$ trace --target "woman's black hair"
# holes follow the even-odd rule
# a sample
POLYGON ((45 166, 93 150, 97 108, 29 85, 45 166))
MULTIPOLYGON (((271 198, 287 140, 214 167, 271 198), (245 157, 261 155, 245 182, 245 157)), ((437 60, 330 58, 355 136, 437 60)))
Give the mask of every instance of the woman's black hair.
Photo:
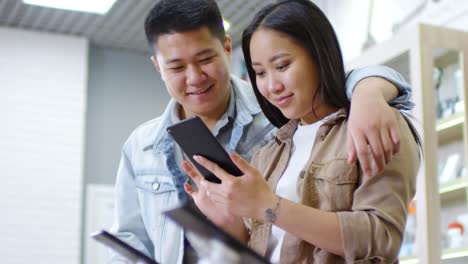
POLYGON ((319 68, 320 85, 318 90, 310 102, 313 104, 317 95, 322 102, 338 108, 345 108, 349 111, 349 102, 346 95, 345 88, 345 81, 346 79, 343 60, 341 51, 337 37, 331 24, 323 12, 313 3, 309 0, 285 0, 265 7, 257 13, 253 20, 243 32, 242 43, 242 47, 247 70, 258 101, 264 113, 271 123, 277 127, 281 127, 290 120, 286 117, 259 92, 256 82, 256 76, 252 66, 250 50, 250 44, 252 36, 259 28, 266 28, 285 33, 306 49, 319 68))

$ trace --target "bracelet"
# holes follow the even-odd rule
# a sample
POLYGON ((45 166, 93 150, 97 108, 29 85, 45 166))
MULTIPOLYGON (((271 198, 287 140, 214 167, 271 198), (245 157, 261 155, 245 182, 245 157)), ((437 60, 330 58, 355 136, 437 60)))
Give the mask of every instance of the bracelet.
POLYGON ((265 211, 265 218, 267 223, 271 223, 271 224, 275 222, 277 218, 277 212, 279 208, 280 202, 282 198, 279 196, 277 196, 278 199, 276 203, 274 208, 267 208, 265 211))

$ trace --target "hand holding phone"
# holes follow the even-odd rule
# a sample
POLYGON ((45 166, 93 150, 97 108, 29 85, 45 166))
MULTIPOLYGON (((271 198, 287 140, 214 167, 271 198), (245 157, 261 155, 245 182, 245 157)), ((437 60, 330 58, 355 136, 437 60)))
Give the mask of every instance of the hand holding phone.
POLYGON ((194 166, 196 167, 206 180, 216 183, 221 183, 221 180, 212 173, 196 162, 193 158, 194 155, 199 155, 204 157, 217 164, 227 172, 235 176, 239 176, 243 175, 242 171, 233 163, 228 154, 199 117, 195 116, 195 117, 184 120, 167 128, 167 131, 184 152, 194 166))

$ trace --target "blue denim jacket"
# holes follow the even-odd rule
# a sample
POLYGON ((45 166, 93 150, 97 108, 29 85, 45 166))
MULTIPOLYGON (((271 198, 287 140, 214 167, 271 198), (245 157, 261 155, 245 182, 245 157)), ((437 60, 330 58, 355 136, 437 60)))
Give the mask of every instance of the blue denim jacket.
POLYGON ((389 104, 397 109, 405 111, 410 111, 414 107, 414 103, 410 101, 411 97, 411 89, 408 83, 404 79, 402 75, 391 68, 384 66, 372 66, 370 67, 360 68, 352 71, 349 75, 346 82, 346 93, 348 98, 351 98, 352 93, 356 84, 361 80, 368 77, 380 77, 385 79, 391 82, 398 88, 399 92, 398 97, 392 100, 389 104))
MULTIPOLYGON (((174 113, 177 105, 175 101, 171 100, 163 115, 142 125, 135 130, 124 145, 115 188, 115 217, 112 232, 120 238, 159 262, 166 263, 181 263, 183 254, 183 231, 160 213, 166 210, 178 206, 186 196, 183 186, 188 177, 179 166, 182 159, 182 153, 167 133, 165 128, 174 123, 174 113)), ((250 161, 253 152, 269 140, 268 134, 272 134, 274 128, 266 119, 256 101, 255 95, 249 84, 235 77, 231 77, 231 95, 228 110, 220 119, 212 131, 227 151, 236 151, 250 161), (219 129, 225 126, 229 129, 219 129)), ((112 259, 117 263, 121 257, 114 255, 112 259)))
MULTIPOLYGON (((162 263, 182 263, 184 248, 184 235, 182 229, 162 215, 163 211, 179 206, 186 197, 183 187, 187 177, 179 165, 182 159, 182 153, 167 133, 165 128, 175 122, 174 118, 177 105, 172 99, 161 116, 138 127, 124 144, 115 187, 115 198, 114 221, 111 231, 118 237, 147 255, 162 263)), ((256 149, 262 146, 272 138, 275 129, 268 121, 259 107, 252 89, 249 84, 231 75, 231 95, 228 110, 220 119, 213 129, 213 133, 227 151, 236 151, 249 161, 256 149)), ((401 95, 393 101, 402 109, 408 109, 412 107, 409 101, 410 87, 404 81, 399 74, 392 70, 381 70, 370 67, 353 71, 350 75, 347 82, 347 90, 351 95, 353 87, 362 77, 379 76, 391 81, 398 86, 401 95), (359 74, 360 78, 353 78, 359 74)), ((125 259, 112 252, 110 263, 126 263, 125 259)))

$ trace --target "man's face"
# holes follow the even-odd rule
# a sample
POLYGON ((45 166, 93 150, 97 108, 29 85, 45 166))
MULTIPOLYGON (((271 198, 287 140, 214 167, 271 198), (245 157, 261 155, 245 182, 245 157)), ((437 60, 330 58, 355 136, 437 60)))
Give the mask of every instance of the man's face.
POLYGON ((211 33, 207 27, 203 27, 192 31, 171 33, 159 36, 156 44, 157 54, 157 59, 152 58, 153 63, 160 73, 169 93, 183 108, 186 117, 197 115, 217 118, 223 114, 227 107, 230 92, 229 87, 229 63, 231 52, 231 47, 230 38, 226 37, 224 43, 214 36, 211 33))

